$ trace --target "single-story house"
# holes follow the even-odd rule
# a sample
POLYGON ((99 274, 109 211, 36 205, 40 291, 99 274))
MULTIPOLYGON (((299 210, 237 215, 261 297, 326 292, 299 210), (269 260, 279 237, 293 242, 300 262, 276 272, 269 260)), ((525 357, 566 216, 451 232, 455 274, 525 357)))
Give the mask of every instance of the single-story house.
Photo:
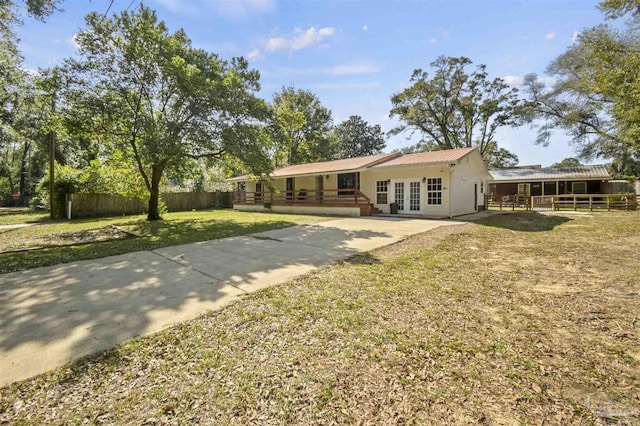
POLYGON ((234 209, 242 210, 361 216, 376 214, 412 215, 426 217, 451 217, 475 212, 484 205, 484 187, 491 178, 478 150, 474 148, 457 149, 411 154, 393 153, 322 162, 295 165, 276 169, 269 177, 263 178, 247 175, 226 180, 235 184, 234 209))
POLYGON ((544 167, 539 166, 528 166, 500 169, 488 170, 493 179, 489 186, 487 193, 496 197, 513 195, 526 196, 560 195, 567 194, 599 194, 608 193, 610 189, 608 183, 612 178, 604 165, 594 165, 556 168, 544 167))

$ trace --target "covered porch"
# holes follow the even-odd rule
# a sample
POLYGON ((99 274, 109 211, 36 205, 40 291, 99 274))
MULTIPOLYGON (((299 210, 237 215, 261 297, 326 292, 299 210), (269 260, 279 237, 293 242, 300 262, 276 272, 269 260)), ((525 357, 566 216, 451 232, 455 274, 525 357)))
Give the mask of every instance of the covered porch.
POLYGON ((279 192, 265 190, 265 185, 256 183, 253 191, 248 191, 239 184, 234 192, 233 203, 235 209, 237 205, 239 210, 257 210, 253 208, 245 208, 241 206, 251 206, 279 210, 280 206, 288 207, 288 211, 294 212, 298 211, 308 213, 314 212, 331 214, 336 209, 342 209, 340 213, 348 213, 343 209, 353 209, 352 213, 358 212, 357 216, 369 216, 376 212, 370 199, 357 188, 349 189, 326 188, 317 186, 312 189, 290 189, 279 192))
POLYGON ((271 190, 265 184, 258 182, 252 182, 238 183, 234 192, 233 203, 234 209, 243 210, 270 210, 282 212, 298 213, 337 214, 355 216, 368 216, 377 212, 368 196, 360 191, 358 182, 353 188, 325 188, 325 181, 337 181, 337 174, 332 180, 330 175, 316 177, 313 187, 306 186, 296 190, 295 178, 289 178, 284 182, 285 190, 277 190, 279 182, 274 180, 275 190, 271 190))
POLYGON ((381 212, 374 205, 370 197, 361 190, 362 173, 368 167, 400 155, 396 153, 386 154, 316 163, 302 164, 276 169, 271 176, 260 178, 246 175, 227 180, 235 185, 233 201, 234 209, 240 210, 285 212, 290 213, 324 214, 354 216, 367 216, 381 212))

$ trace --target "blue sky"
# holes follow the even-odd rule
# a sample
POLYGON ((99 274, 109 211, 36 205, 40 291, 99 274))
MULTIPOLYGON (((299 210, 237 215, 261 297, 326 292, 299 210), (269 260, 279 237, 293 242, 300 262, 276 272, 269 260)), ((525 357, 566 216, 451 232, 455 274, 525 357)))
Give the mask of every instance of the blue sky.
MULTIPOLYGON (((371 124, 380 124, 385 131, 397 124, 388 118, 391 95, 405 88, 415 68, 428 69, 430 63, 440 55, 468 57, 477 64, 486 64, 491 77, 500 77, 517 86, 524 75, 534 72, 542 75, 549 62, 567 49, 576 31, 602 23, 603 19, 593 0, 469 0, 377 1, 183 0, 145 0, 144 5, 154 9, 173 31, 183 27, 195 46, 217 53, 222 57, 244 56, 261 74, 261 96, 268 99, 285 84, 313 91, 333 113, 334 122, 338 123, 352 115, 360 115, 371 124)), ((84 24, 83 15, 93 10, 105 12, 111 0, 65 0, 62 5, 64 11, 56 13, 44 24, 28 19, 18 31, 26 68, 51 67, 76 52, 72 37, 84 24)), ((574 154, 566 136, 559 131, 547 148, 534 145, 535 131, 527 127, 498 129, 497 138, 500 145, 515 152, 520 157, 520 164, 537 164, 548 165, 574 154)), ((408 146, 414 142, 401 135, 387 139, 387 150, 408 146)), ((109 14, 124 10, 131 4, 131 0, 114 0, 109 14)), ((132 8, 138 7, 140 0, 134 0, 132 8)))

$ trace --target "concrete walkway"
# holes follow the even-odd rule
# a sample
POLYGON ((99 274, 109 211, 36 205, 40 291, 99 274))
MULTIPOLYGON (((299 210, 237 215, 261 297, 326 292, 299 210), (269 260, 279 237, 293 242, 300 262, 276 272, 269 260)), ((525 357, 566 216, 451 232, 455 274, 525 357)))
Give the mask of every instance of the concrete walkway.
POLYGON ((180 322, 194 318, 208 310, 217 309, 235 300, 237 296, 281 283, 317 268, 365 251, 391 244, 412 235, 443 226, 455 225, 462 222, 390 218, 346 218, 248 235, 164 248, 148 252, 137 252, 94 260, 82 261, 0 275, 0 386, 35 376, 83 356, 112 347, 121 342, 136 336, 149 334, 180 322))

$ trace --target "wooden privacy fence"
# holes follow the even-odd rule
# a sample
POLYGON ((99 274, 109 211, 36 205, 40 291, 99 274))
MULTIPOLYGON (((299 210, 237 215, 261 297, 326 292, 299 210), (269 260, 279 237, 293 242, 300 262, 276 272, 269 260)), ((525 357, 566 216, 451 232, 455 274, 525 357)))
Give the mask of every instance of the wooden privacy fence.
MULTIPOLYGON (((110 194, 91 194, 77 193, 67 197, 66 211, 68 215, 68 201, 71 201, 71 217, 96 217, 141 214, 147 212, 147 202, 137 199, 131 199, 120 195, 110 194)), ((212 208, 231 207, 233 193, 224 191, 210 192, 161 193, 161 198, 169 211, 183 211, 212 208)))

